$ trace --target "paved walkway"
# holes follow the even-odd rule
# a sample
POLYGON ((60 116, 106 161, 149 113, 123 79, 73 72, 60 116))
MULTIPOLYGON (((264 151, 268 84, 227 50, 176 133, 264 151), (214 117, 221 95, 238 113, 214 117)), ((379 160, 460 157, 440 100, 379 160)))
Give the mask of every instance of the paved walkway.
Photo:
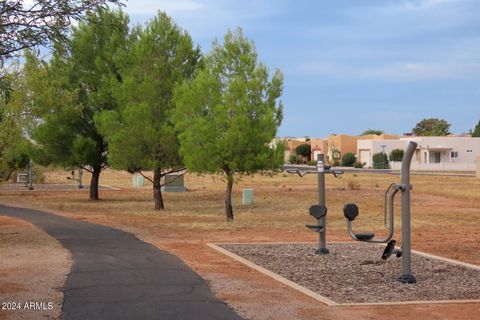
POLYGON ((184 319, 200 320, 231 319, 242 319, 224 303, 216 298, 203 280, 177 257, 160 250, 151 245, 141 241, 129 233, 100 225, 79 221, 40 211, 0 205, 0 214, 29 221, 55 238, 71 253, 74 262, 64 288, 64 301, 62 318, 66 320, 81 319, 116 319, 163 319, 167 320, 184 319))

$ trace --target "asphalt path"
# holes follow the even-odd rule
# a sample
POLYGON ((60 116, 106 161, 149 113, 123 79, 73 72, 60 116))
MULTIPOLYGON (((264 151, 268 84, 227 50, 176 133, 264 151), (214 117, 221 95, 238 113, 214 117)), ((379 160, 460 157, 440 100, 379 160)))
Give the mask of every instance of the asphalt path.
POLYGON ((186 319, 206 319, 210 320, 221 319, 242 319, 223 302, 214 296, 205 282, 178 258, 138 239, 132 234, 112 228, 76 220, 41 211, 0 205, 0 214, 25 220, 39 227, 58 240, 72 255, 73 265, 64 287, 64 300, 61 319, 70 320, 100 319, 104 320, 115 319, 163 319, 167 320, 186 319))

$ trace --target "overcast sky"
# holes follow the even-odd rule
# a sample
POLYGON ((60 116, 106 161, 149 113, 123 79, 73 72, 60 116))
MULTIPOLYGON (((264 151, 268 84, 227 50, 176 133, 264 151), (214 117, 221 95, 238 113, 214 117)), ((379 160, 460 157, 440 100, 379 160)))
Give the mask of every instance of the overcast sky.
POLYGON ((159 10, 166 11, 176 22, 190 33, 195 41, 207 53, 214 38, 222 39, 227 30, 242 27, 246 36, 255 42, 260 59, 272 70, 278 68, 285 74, 285 86, 282 98, 284 105, 284 119, 279 132, 279 136, 304 136, 321 137, 333 133, 359 134, 366 129, 371 128, 399 134, 410 131, 419 120, 428 117, 444 118, 452 124, 451 130, 455 133, 469 132, 480 119, 480 0, 241 0, 130 0, 125 8, 133 22, 144 23, 159 10))

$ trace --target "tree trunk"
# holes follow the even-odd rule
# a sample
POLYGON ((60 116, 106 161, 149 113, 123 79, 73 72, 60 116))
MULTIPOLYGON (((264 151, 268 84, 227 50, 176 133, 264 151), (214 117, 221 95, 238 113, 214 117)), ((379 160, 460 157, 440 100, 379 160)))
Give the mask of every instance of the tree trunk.
POLYGON ((101 170, 101 168, 99 167, 94 167, 93 170, 91 179, 90 184, 90 200, 99 200, 99 191, 98 193, 99 185, 99 181, 101 170))
POLYGON ((227 221, 233 221, 234 217, 233 212, 231 194, 232 196, 233 180, 233 175, 229 174, 227 174, 227 186, 225 192, 225 203, 226 215, 227 221))
POLYGON ((155 210, 159 210, 164 209, 164 205, 163 198, 161 190, 161 169, 157 167, 154 171, 153 184, 153 194, 155 205, 155 210))

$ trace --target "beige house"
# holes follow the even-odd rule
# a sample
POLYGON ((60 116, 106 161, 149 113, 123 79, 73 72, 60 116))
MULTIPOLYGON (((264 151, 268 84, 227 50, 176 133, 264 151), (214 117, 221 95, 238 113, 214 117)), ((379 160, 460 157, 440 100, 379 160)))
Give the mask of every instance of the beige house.
MULTIPOLYGON (((450 136, 436 137, 424 137, 414 136, 412 137, 402 137, 397 140, 359 140, 357 150, 358 160, 363 163, 366 163, 365 167, 372 167, 372 158, 375 153, 383 152, 389 155, 393 149, 400 149, 405 150, 409 141, 414 141, 418 143, 418 147, 415 153, 411 166, 412 170, 429 170, 476 171, 476 157, 480 155, 480 138, 450 136)), ((391 169, 400 169, 401 162, 390 162, 391 169)))
POLYGON ((310 146, 310 141, 306 141, 306 138, 286 138, 285 141, 285 145, 286 147, 284 153, 284 159, 285 163, 289 161, 291 155, 296 155, 296 148, 301 145, 304 144, 309 144, 310 146))
POLYGON ((325 155, 328 154, 328 140, 326 139, 322 139, 318 138, 316 139, 312 139, 310 140, 311 150, 311 160, 317 160, 318 155, 321 154, 325 155))
POLYGON ((371 135, 357 136, 345 135, 330 135, 328 138, 328 158, 331 162, 336 161, 340 161, 342 156, 347 153, 357 154, 357 159, 359 154, 358 152, 357 143, 360 140, 397 140, 400 138, 396 135, 386 134, 379 135, 369 134, 371 135))

